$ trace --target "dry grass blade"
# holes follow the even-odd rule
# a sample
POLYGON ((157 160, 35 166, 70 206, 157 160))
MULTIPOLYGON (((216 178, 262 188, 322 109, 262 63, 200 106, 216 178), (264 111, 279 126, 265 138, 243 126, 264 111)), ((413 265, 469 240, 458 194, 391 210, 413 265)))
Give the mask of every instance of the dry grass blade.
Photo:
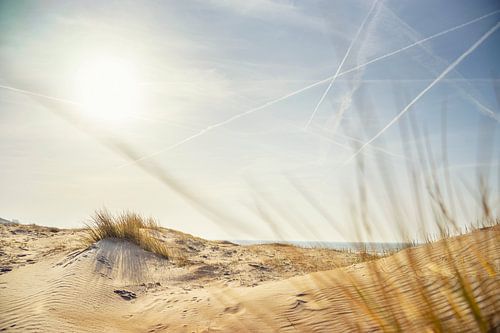
POLYGON ((154 236, 152 232, 160 230, 159 225, 152 219, 147 219, 135 213, 126 212, 115 217, 106 210, 98 210, 87 225, 88 231, 85 241, 88 244, 92 244, 106 238, 114 238, 127 240, 137 245, 145 250, 156 254, 164 258, 169 259, 173 258, 172 250, 166 246, 166 244, 154 236))

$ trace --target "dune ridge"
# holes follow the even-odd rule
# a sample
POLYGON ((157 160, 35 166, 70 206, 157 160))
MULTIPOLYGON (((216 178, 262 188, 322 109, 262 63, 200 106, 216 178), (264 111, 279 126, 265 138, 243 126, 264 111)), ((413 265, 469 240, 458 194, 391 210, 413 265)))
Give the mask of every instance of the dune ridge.
MULTIPOLYGON (((37 257, 34 263, 16 266, 0 276, 0 331, 62 332, 271 332, 398 331, 424 331, 434 326, 428 312, 431 308, 445 331, 463 332, 477 330, 478 325, 461 294, 456 269, 468 282, 482 316, 487 319, 488 327, 499 327, 500 288, 500 226, 495 226, 438 242, 407 249, 390 256, 366 262, 356 262, 354 255, 338 252, 340 267, 281 279, 276 270, 284 267, 271 266, 265 255, 276 249, 290 251, 281 253, 282 259, 293 258, 294 251, 309 251, 288 246, 250 248, 223 242, 204 241, 165 231, 165 239, 195 248, 190 265, 182 266, 148 252, 129 242, 113 239, 105 239, 86 249, 61 248, 37 257), (242 278, 239 284, 231 280, 231 264, 240 267, 242 278), (240 256, 244 262, 228 261, 226 256, 240 256), (131 292, 136 297, 124 298, 117 291, 131 292), (201 262, 209 249, 214 257, 201 262), (259 258, 260 262, 249 262, 250 257, 259 258), (225 264, 213 265, 217 259, 225 264), (421 291, 415 286, 425 286, 421 291)), ((305 262, 315 255, 325 257, 325 253, 311 249, 305 262)), ((46 237, 65 237, 65 230, 46 237)), ((337 260, 335 252, 329 252, 331 261, 337 260)), ((74 242, 79 232, 68 239, 74 242)))

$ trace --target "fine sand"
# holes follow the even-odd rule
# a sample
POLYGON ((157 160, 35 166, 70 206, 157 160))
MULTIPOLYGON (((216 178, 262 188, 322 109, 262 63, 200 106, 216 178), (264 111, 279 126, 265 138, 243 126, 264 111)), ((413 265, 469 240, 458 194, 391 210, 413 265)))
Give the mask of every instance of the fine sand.
POLYGON ((261 332, 409 331, 422 332, 439 322, 444 331, 460 332, 477 331, 478 319, 468 305, 467 295, 472 295, 474 305, 489 327, 498 327, 500 323, 500 226, 488 228, 443 241, 404 250, 383 258, 325 249, 306 249, 276 244, 252 246, 240 246, 227 242, 208 241, 168 229, 158 231, 156 237, 164 241, 183 257, 170 260, 163 259, 123 240, 105 239, 87 249, 81 244, 84 230, 59 230, 35 226, 0 224, 0 331, 71 332, 261 332), (464 294, 464 282, 469 292, 464 294))

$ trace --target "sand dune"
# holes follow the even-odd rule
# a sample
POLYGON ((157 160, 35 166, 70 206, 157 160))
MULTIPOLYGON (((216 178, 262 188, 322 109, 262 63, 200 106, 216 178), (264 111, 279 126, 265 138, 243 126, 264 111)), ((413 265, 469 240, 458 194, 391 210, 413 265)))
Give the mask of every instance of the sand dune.
POLYGON ((491 328, 500 325, 500 278, 500 230, 498 226, 432 244, 404 250, 394 255, 361 264, 357 255, 330 250, 308 249, 274 245, 244 247, 224 242, 212 242, 167 230, 163 232, 165 239, 188 253, 188 262, 182 264, 160 258, 126 241, 106 239, 85 250, 79 249, 77 240, 82 231, 68 231, 50 232, 46 229, 22 226, 1 226, 3 235, 1 265, 11 267, 0 275, 0 331, 69 332, 254 332, 281 331, 285 332, 380 331, 382 326, 388 331, 399 329, 406 331, 423 331, 432 324, 428 313, 431 307, 446 331, 461 332, 477 330, 477 322, 466 305, 455 269, 468 281, 480 312, 491 328), (21 261, 16 252, 27 252, 32 262, 21 261), (25 248, 21 241, 31 237, 35 239, 25 248))

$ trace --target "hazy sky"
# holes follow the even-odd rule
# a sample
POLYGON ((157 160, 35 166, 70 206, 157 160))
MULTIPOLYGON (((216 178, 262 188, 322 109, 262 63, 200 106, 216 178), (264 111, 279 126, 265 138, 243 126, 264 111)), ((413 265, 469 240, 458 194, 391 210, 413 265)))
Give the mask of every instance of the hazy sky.
MULTIPOLYGON (((500 70, 500 3, 496 0, 402 0, 228 1, 0 1, 0 217, 69 228, 80 226, 94 210, 105 206, 113 211, 132 210, 158 218, 162 225, 209 238, 306 239, 337 240, 354 238, 352 208, 358 198, 356 156, 364 161, 372 222, 383 228, 389 216, 398 218, 389 207, 393 200, 382 175, 388 175, 409 225, 415 215, 405 165, 418 166, 418 160, 405 155, 410 147, 428 141, 436 157, 436 170, 445 168, 441 154, 443 106, 446 110, 446 135, 450 175, 459 192, 467 192, 464 183, 472 183, 479 164, 492 170, 492 183, 498 190, 499 130, 500 115, 498 90, 500 70), (227 220, 214 218, 159 180, 164 172, 203 203, 230 216, 227 220), (291 183, 300 184, 336 222, 327 223, 291 183), (411 121, 420 127, 421 136, 414 139, 408 131, 401 134, 399 125, 411 121), (269 224, 263 216, 269 215, 277 224, 269 224)), ((469 219, 476 218, 472 196, 456 214, 469 219)), ((498 196, 492 199, 498 208, 498 196)))

